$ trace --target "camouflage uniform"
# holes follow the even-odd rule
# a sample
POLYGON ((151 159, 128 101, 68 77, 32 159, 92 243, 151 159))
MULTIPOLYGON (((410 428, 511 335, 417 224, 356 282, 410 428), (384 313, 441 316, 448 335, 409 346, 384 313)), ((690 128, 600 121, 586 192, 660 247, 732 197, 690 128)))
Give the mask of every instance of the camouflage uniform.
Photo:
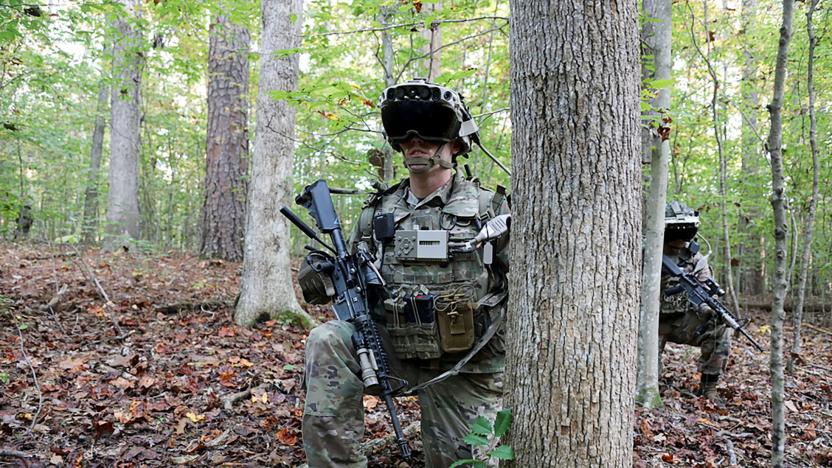
MULTIPOLYGON (((477 234, 481 222, 507 210, 504 199, 457 175, 450 182, 422 200, 413 200, 407 180, 369 200, 349 241, 352 247, 362 240, 381 250, 386 299, 377 303, 372 312, 389 354, 394 375, 406 379, 411 386, 424 382, 452 367, 465 355, 505 306, 507 235, 495 243, 494 264, 484 266, 480 252, 457 254, 447 262, 426 264, 402 261, 392 241, 377 246, 370 223, 374 214, 392 213, 397 230, 440 229, 449 230, 450 240, 469 240, 477 234), (415 294, 437 294, 434 321, 403 317, 401 305, 415 294)), ((368 459, 359 451, 364 432, 363 387, 351 338, 353 326, 345 321, 331 321, 313 329, 307 340, 305 376, 307 393, 303 421, 303 442, 310 467, 366 466, 368 459)), ((479 415, 492 419, 501 405, 504 363, 503 334, 501 329, 456 375, 422 389, 417 394, 421 410, 422 438, 426 467, 447 467, 455 460, 472 457, 471 447, 462 442, 472 421, 479 415)))
MULTIPOLYGON (((701 347, 698 370, 705 376, 711 376, 714 384, 723 370, 729 354, 731 342, 731 330, 707 307, 698 309, 689 302, 686 293, 683 292, 667 297, 663 293, 661 301, 661 311, 659 329, 660 351, 664 349, 665 343, 670 342, 701 347)), ((712 274, 706 258, 700 254, 691 255, 690 250, 684 249, 681 255, 667 256, 678 264, 683 271, 694 274, 698 280, 703 281, 711 278, 712 274)), ((666 291, 678 284, 678 279, 662 274, 662 291, 666 291)), ((659 369, 661 369, 661 354, 659 360, 659 369)), ((703 383, 708 378, 703 377, 703 383)))

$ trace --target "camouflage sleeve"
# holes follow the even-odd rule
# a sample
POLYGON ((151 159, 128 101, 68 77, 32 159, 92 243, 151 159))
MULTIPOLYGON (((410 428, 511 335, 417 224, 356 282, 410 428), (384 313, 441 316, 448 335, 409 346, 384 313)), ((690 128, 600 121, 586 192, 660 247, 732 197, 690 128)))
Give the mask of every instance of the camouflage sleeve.
POLYGON ((693 273, 697 280, 703 282, 709 279, 713 279, 712 271, 708 263, 707 257, 697 253, 693 260, 694 266, 693 273))
POLYGON ((354 254, 356 250, 358 242, 362 240, 366 240, 372 245, 372 217, 375 211, 374 206, 365 206, 362 210, 355 224, 347 241, 347 247, 350 253, 354 254))

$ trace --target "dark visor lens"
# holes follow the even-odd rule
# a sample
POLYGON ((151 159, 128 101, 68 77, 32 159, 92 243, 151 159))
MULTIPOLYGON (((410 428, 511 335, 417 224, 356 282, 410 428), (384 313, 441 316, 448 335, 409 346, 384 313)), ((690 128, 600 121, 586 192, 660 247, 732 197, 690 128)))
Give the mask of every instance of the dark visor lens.
POLYGON ((665 242, 678 240, 689 241, 696 235, 698 228, 692 224, 678 224, 674 225, 672 224, 665 227, 664 240, 665 242))
POLYGON ((419 101, 400 101, 387 104, 382 110, 382 120, 387 136, 392 139, 401 139, 413 134, 417 134, 421 137, 429 140, 450 141, 458 136, 460 124, 455 113, 452 109, 435 103, 419 101))

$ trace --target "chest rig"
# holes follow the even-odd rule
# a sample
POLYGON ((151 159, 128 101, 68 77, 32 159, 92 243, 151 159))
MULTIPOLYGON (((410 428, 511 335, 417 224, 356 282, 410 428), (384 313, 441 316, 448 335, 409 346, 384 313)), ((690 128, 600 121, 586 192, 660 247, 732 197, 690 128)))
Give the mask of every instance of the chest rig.
POLYGON ((379 237, 381 229, 376 222, 370 231, 381 260, 380 271, 385 281, 383 299, 376 307, 376 314, 384 323, 389 333, 393 350, 400 359, 430 360, 439 358, 447 353, 461 353, 471 349, 477 338, 478 321, 483 313, 482 301, 494 284, 492 274, 478 252, 455 252, 453 246, 462 244, 474 238, 489 215, 481 212, 481 196, 490 193, 480 189, 476 183, 457 176, 444 205, 438 197, 424 201, 412 208, 407 201, 407 187, 400 187, 392 193, 380 198, 373 211, 373 219, 384 219, 389 231, 379 237))
MULTIPOLYGON (((679 278, 664 274, 661 278, 660 314, 675 314, 684 313, 692 309, 685 293, 675 294, 668 296, 665 292, 675 289, 679 283, 679 278)), ((680 254, 667 256, 678 265, 680 269, 686 273, 696 273, 708 265, 706 258, 685 248, 680 254)))

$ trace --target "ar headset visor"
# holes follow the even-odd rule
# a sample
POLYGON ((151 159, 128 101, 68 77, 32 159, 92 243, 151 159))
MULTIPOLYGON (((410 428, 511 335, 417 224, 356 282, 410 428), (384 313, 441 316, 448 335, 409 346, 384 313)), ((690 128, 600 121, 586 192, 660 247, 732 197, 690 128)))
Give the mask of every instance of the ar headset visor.
POLYGON ((382 98, 381 106, 382 121, 387 137, 394 149, 400 150, 399 144, 413 135, 428 141, 446 143, 458 138, 461 124, 459 115, 455 105, 459 106, 459 96, 451 91, 436 85, 417 83, 419 84, 406 84, 388 88, 382 98))

